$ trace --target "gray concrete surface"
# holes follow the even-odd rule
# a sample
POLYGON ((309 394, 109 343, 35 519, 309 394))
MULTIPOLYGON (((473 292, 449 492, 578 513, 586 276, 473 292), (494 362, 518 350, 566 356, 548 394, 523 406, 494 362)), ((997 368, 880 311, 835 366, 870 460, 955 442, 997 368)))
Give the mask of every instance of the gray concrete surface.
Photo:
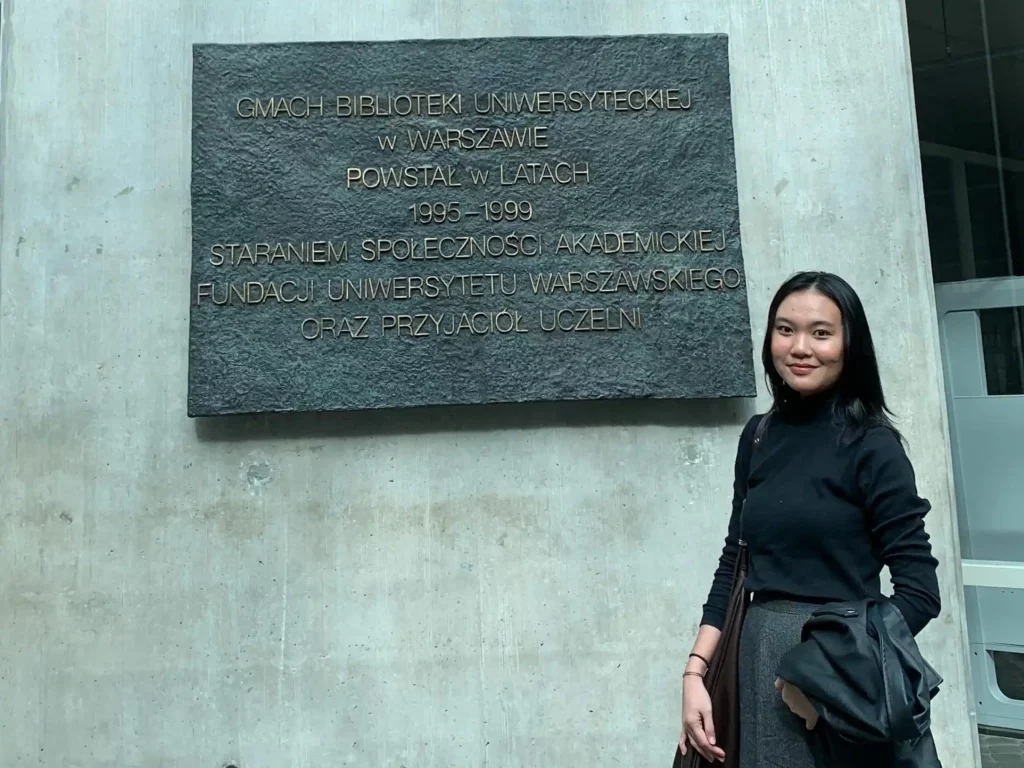
POLYGON ((668 764, 677 732, 679 678, 724 531, 734 445, 749 403, 585 405, 193 422, 185 417, 189 257, 189 50, 192 43, 494 35, 727 31, 730 35, 741 220, 756 334, 774 287, 794 269, 817 266, 841 271, 860 289, 869 307, 891 399, 907 435, 923 491, 936 506, 928 522, 942 566, 944 614, 923 635, 924 649, 947 680, 934 717, 946 768, 977 765, 977 739, 972 725, 938 352, 902 3, 886 2, 594 0, 590 2, 432 0, 310 1, 9 0, 3 4, 0 290, 0 639, 0 765, 153 768, 363 766, 599 766, 668 764))

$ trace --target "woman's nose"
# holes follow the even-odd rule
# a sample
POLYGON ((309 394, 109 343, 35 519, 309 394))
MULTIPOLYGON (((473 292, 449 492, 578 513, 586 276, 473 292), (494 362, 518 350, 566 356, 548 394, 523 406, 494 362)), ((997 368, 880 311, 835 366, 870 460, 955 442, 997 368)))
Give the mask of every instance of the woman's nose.
POLYGON ((796 355, 805 356, 810 353, 810 345, 807 337, 803 334, 796 334, 793 339, 793 343, 791 348, 791 352, 796 355))

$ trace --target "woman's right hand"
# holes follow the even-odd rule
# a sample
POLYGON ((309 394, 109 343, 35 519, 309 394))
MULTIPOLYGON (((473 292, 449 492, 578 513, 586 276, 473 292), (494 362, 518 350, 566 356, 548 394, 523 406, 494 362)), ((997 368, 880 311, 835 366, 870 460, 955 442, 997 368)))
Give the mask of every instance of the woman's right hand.
POLYGON ((716 744, 710 697, 701 677, 694 675, 686 675, 683 682, 682 731, 679 741, 679 747, 682 754, 686 754, 689 745, 710 762, 724 762, 725 754, 716 744))

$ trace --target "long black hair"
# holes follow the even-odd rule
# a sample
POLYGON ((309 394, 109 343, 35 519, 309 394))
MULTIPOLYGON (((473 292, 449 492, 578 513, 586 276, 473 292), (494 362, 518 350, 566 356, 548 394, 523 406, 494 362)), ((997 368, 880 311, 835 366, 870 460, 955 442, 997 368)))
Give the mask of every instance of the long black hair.
POLYGON ((841 312, 844 348, 843 367, 835 389, 834 414, 844 423, 844 433, 853 440, 869 427, 882 426, 892 430, 902 440, 891 418, 891 412, 886 404, 873 342, 865 310, 857 293, 846 281, 834 274, 823 272, 801 272, 788 279, 777 291, 770 306, 762 350, 762 361, 775 410, 783 414, 799 406, 800 396, 787 386, 775 367, 771 352, 773 331, 778 310, 783 301, 793 293, 814 290, 832 300, 841 312))

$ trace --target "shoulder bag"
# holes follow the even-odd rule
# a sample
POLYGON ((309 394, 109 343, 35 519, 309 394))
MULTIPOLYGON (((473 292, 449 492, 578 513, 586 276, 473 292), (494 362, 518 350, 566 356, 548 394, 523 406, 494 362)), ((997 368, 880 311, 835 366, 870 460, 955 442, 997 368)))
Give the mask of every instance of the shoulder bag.
MULTIPOLYGON (((743 537, 743 514, 746 503, 746 489, 740 512, 740 535, 731 591, 721 636, 704 679, 705 686, 710 696, 717 743, 725 752, 725 761, 721 764, 709 762, 692 746, 684 756, 677 745, 673 768, 707 768, 712 765, 721 765, 725 768, 738 768, 740 740, 739 723, 739 649, 741 632, 750 597, 745 586, 749 560, 749 551, 743 537)), ((753 438, 752 455, 761 441, 771 412, 769 411, 760 419, 753 438)))

